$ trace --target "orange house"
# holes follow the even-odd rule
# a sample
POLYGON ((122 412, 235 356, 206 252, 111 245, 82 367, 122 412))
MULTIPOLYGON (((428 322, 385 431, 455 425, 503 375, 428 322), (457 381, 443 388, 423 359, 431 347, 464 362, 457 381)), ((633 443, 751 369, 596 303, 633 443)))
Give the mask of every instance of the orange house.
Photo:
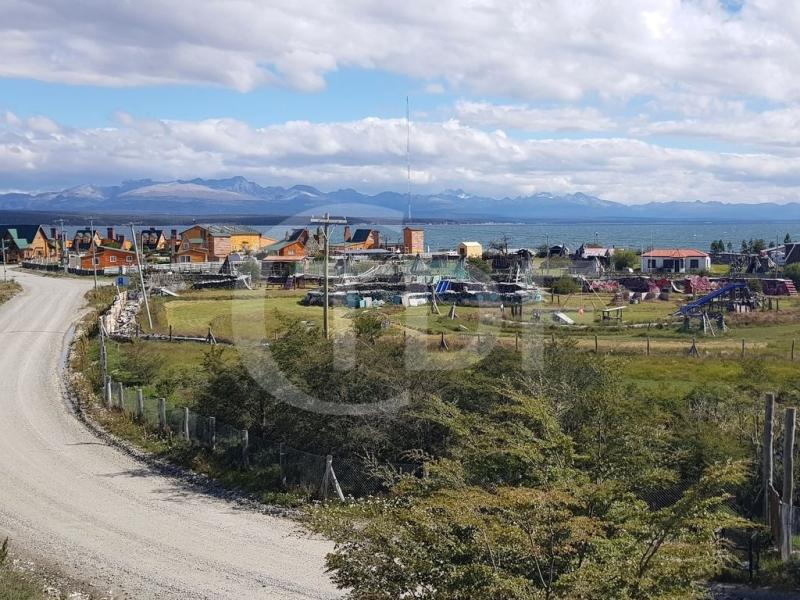
POLYGON ((136 266, 136 256, 134 252, 121 249, 104 246, 98 246, 95 251, 80 256, 80 268, 86 270, 91 270, 96 266, 97 269, 102 269, 120 267, 131 267, 136 266))
POLYGON ((285 239, 266 247, 265 249, 269 255, 291 257, 306 255, 306 247, 309 243, 310 239, 310 235, 307 229, 297 229, 287 232, 285 239))

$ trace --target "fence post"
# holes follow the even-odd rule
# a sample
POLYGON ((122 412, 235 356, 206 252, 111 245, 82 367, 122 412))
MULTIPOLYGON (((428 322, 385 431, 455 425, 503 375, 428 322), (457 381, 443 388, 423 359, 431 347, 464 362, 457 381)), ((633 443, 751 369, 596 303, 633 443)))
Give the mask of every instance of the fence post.
POLYGON ((113 384, 111 379, 107 377, 105 388, 105 404, 107 409, 109 410, 112 408, 113 396, 113 384))
POLYGON ((785 412, 783 464, 784 464, 783 488, 781 512, 783 513, 781 532, 782 536, 781 555, 783 562, 789 562, 792 556, 793 522, 794 463, 794 450, 796 419, 796 408, 787 408, 785 412))
POLYGON ((651 345, 650 338, 651 337, 647 336, 646 341, 646 356, 650 356, 651 350, 651 345))
POLYGON ((323 480, 323 484, 325 488, 323 495, 325 500, 327 500, 327 494, 330 483, 333 483, 334 489, 340 501, 344 502, 345 498, 335 473, 332 462, 333 458, 331 455, 326 455, 326 471, 323 480))
POLYGON ((765 523, 770 526, 770 491, 773 479, 773 464, 774 456, 773 452, 774 428, 773 418, 774 414, 775 395, 767 392, 765 402, 765 411, 763 441, 762 458, 762 476, 764 488, 763 510, 765 523))
POLYGON ((595 354, 598 354, 599 352, 599 342, 598 337, 595 333, 594 338, 594 344, 595 354))
POLYGON ((519 351, 519 332, 515 333, 515 351, 519 351))
POLYGON ((286 486, 285 462, 284 442, 279 442, 279 469, 281 481, 282 486, 286 486))
POLYGON ((189 429, 189 410, 188 406, 183 408, 182 431, 182 437, 187 441, 191 441, 189 429))
POLYGON ((142 421, 144 420, 144 399, 143 392, 142 388, 137 388, 137 408, 136 415, 139 420, 142 421))
POLYGON ((173 336, 173 326, 171 323, 169 326, 169 340, 171 343, 173 336))
POLYGON ((166 405, 165 398, 158 398, 158 403, 159 429, 162 434, 166 432, 167 427, 166 414, 166 405))
POLYGON ((120 409, 124 412, 124 395, 125 391, 124 386, 122 382, 119 382, 118 387, 118 404, 120 409))
POLYGON ((249 456, 249 433, 246 429, 240 431, 241 455, 241 459, 242 467, 246 469, 250 467, 249 456))
POLYGON ((744 358, 746 353, 746 348, 745 343, 746 345, 745 339, 742 339, 741 344, 741 357, 744 358))
POLYGON ((790 354, 791 361, 794 361, 795 359, 795 349, 796 341, 794 340, 792 340, 791 349, 791 356, 790 354))
POLYGON ((212 451, 215 449, 216 441, 216 421, 215 417, 208 417, 208 446, 212 451))

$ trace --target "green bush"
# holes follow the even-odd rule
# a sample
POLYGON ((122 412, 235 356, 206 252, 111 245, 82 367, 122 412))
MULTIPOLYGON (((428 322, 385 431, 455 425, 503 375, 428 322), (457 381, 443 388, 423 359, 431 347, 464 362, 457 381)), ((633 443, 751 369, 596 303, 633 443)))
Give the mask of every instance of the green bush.
POLYGON ((581 290, 581 285, 573 278, 568 276, 564 276, 552 281, 551 290, 554 294, 561 295, 567 295, 577 293, 581 290))
POLYGON ((800 286, 800 263, 795 263, 788 265, 784 268, 783 273, 784 277, 792 280, 796 286, 800 286))
POLYGON ((616 249, 613 258, 614 269, 618 270, 633 269, 639 266, 639 257, 635 251, 623 249, 616 249))

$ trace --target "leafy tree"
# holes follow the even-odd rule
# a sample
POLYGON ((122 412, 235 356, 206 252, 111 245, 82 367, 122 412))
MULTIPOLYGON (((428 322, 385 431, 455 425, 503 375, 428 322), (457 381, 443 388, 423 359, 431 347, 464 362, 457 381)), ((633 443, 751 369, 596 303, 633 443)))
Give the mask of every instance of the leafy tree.
POLYGON ((572 277, 567 276, 563 276, 554 280, 551 285, 551 289, 554 294, 561 295, 567 295, 579 292, 581 288, 579 283, 572 277))
POLYGON ((614 251, 613 262, 615 269, 619 271, 631 268, 635 268, 639 266, 639 257, 635 251, 628 249, 618 249, 614 251))
POLYGON ((247 258, 238 267, 239 274, 250 276, 252 283, 257 283, 261 278, 261 264, 255 260, 247 258))
POLYGON ((788 278, 792 280, 796 286, 800 286, 800 263, 793 263, 784 267, 783 272, 784 277, 788 278))
POLYGON ((726 246, 724 241, 720 239, 721 240, 716 240, 711 242, 710 249, 712 254, 718 254, 726 252, 726 246))
POLYGON ((784 244, 790 244, 792 243, 792 239, 789 233, 786 233, 786 234, 783 241, 784 244))

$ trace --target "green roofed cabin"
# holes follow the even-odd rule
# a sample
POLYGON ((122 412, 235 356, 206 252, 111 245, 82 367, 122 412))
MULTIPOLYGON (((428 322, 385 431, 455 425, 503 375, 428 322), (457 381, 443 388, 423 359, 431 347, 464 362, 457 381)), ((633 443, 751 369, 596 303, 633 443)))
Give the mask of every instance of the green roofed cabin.
MULTIPOLYGON (((5 261, 10 264, 17 263, 26 260, 52 258, 54 252, 44 229, 41 225, 0 225, 0 238, 5 244, 5 261)), ((4 260, 0 253, 0 261, 4 260)))

